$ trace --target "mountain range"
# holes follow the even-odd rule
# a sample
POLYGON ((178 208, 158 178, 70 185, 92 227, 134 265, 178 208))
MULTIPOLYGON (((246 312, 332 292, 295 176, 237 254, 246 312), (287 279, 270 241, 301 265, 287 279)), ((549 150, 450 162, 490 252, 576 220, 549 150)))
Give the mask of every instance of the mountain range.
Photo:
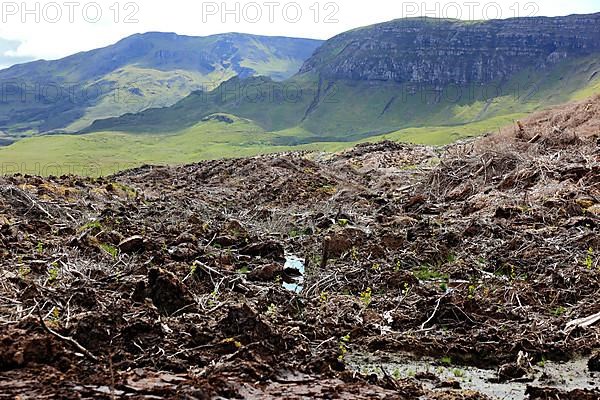
POLYGON ((47 133, 56 130, 77 131, 77 135, 56 135, 26 139, 0 151, 0 157, 15 163, 24 159, 49 163, 58 160, 85 166, 94 163, 115 171, 117 164, 167 163, 190 162, 200 159, 258 154, 263 152, 295 149, 334 150, 360 142, 385 139, 439 145, 497 130, 539 109, 585 98, 600 92, 600 12, 596 14, 481 21, 416 18, 395 20, 345 32, 322 43, 305 39, 267 38, 236 34, 197 38, 155 33, 130 37, 111 47, 53 62, 30 63, 0 72, 0 79, 26 73, 28 68, 45 77, 72 76, 86 82, 106 81, 118 88, 120 82, 135 80, 144 82, 131 90, 116 90, 129 101, 109 102, 106 95, 99 101, 61 108, 57 103, 22 109, 8 115, 9 133, 17 130, 47 133), (143 105, 130 99, 144 99, 143 105))
POLYGON ((56 61, 37 61, 13 66, 0 72, 3 91, 0 106, 0 129, 7 136, 17 137, 57 130, 75 131, 85 127, 95 120, 143 110, 147 108, 169 106, 198 89, 210 89, 233 76, 246 77, 254 75, 265 75, 279 81, 292 76, 320 44, 319 40, 260 36, 233 33, 202 37, 181 36, 173 33, 152 32, 128 37, 111 46, 78 54, 56 61))
POLYGON ((221 111, 249 119, 268 131, 296 130, 292 136, 278 135, 277 143, 294 144, 321 141, 348 141, 393 132, 404 128, 424 126, 460 125, 534 110, 543 106, 564 102, 585 94, 600 84, 600 14, 554 18, 538 18, 472 22, 421 18, 397 20, 347 32, 326 41, 303 65, 298 73, 284 82, 275 82, 267 77, 233 78, 212 91, 197 91, 171 107, 147 110, 143 112, 95 122, 87 131, 168 132, 191 127, 207 116, 221 111))

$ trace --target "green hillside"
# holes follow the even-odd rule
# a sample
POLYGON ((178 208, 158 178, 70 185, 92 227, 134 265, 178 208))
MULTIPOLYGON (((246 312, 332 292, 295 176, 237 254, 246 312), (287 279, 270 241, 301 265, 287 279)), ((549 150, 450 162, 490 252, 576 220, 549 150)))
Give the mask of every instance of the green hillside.
POLYGON ((287 145, 323 141, 354 141, 407 128, 463 125, 499 117, 532 112, 551 105, 559 104, 591 95, 600 88, 600 56, 589 56, 582 58, 563 61, 552 68, 541 70, 527 68, 512 76, 509 80, 481 85, 448 85, 435 91, 433 86, 374 81, 323 81, 312 73, 298 75, 284 82, 276 82, 264 77, 245 79, 233 78, 210 92, 197 91, 171 107, 147 110, 143 112, 95 122, 84 132, 103 131, 116 131, 146 133, 176 132, 194 125, 204 117, 220 111, 249 119, 267 131, 280 131, 295 128, 303 130, 303 135, 282 135, 275 139, 277 144, 287 145))
POLYGON ((553 105, 582 99, 600 91, 600 62, 593 57, 563 63, 556 68, 542 73, 530 70, 517 75, 506 87, 537 88, 520 93, 507 91, 507 95, 476 102, 422 102, 420 96, 408 96, 405 102, 385 107, 401 88, 393 84, 373 86, 366 82, 339 82, 334 92, 322 91, 318 105, 308 112, 318 91, 318 84, 309 73, 293 77, 294 87, 311 94, 292 101, 288 98, 275 98, 242 102, 234 89, 244 83, 249 97, 255 99, 252 91, 267 87, 276 94, 283 85, 263 77, 246 80, 232 79, 212 93, 197 92, 170 107, 133 114, 112 120, 97 122, 94 126, 117 122, 111 130, 77 135, 56 135, 28 138, 6 147, 0 147, 1 173, 26 172, 47 175, 70 173, 97 176, 144 164, 178 164, 225 157, 240 157, 273 152, 297 150, 336 151, 364 141, 393 140, 420 144, 443 145, 464 138, 495 131, 534 111, 553 105))
POLYGON ((360 142, 390 140, 421 144, 440 145, 448 144, 460 139, 477 136, 483 133, 495 131, 519 118, 525 114, 515 114, 457 126, 436 126, 404 129, 355 141, 314 141, 314 134, 300 128, 269 132, 249 120, 225 114, 215 114, 204 121, 179 132, 169 134, 145 133, 101 132, 82 135, 51 135, 25 139, 6 147, 0 147, 0 174, 23 173, 46 176, 51 175, 75 174, 87 176, 104 176, 122 170, 147 164, 166 165, 193 163, 201 160, 251 156, 275 152, 294 151, 333 152, 351 147, 360 142), (307 143, 294 145, 281 143, 298 141, 307 143))
POLYGON ((5 139, 17 139, 39 133, 59 130, 76 131, 86 127, 94 120, 118 116, 128 112, 138 112, 150 107, 170 106, 196 90, 210 90, 234 76, 266 75, 275 80, 283 80, 295 74, 303 63, 321 43, 317 40, 235 34, 223 34, 205 37, 182 36, 170 33, 148 33, 131 36, 105 48, 76 54, 57 61, 38 61, 19 65, 0 71, 0 79, 3 83, 3 98, 0 104, 0 130, 5 139))
MULTIPOLYGON (((149 34, 126 39, 110 49, 101 49, 78 59, 84 67, 68 68, 65 60, 52 68, 87 79, 102 73, 97 82, 111 81, 118 88, 135 79, 143 89, 118 90, 118 117, 104 118, 115 111, 114 93, 83 108, 55 107, 39 114, 44 126, 64 124, 79 134, 32 137, 0 149, 0 157, 4 163, 3 172, 26 171, 48 174, 56 173, 42 167, 58 163, 62 171, 98 175, 142 164, 175 164, 222 157, 234 157, 289 150, 331 151, 361 142, 388 139, 422 144, 441 145, 497 130, 534 111, 600 94, 600 14, 547 18, 528 18, 466 23, 454 20, 410 19, 392 21, 346 32, 325 42, 309 56, 308 48, 318 43, 282 38, 264 38, 245 35, 221 35, 205 38, 191 38, 165 34, 149 34), (301 56, 309 57, 295 75, 291 76, 301 56), (193 53, 190 46, 209 53, 193 53), (198 89, 182 98, 190 88, 198 89)), ((22 122, 28 113, 22 110, 8 118, 22 122)), ((15 125, 24 130, 28 124, 20 122, 15 125)))
MULTIPOLYGON (((106 132, 83 135, 52 135, 25 139, 6 147, 0 147, 0 174, 5 174, 19 172, 43 175, 59 175, 72 173, 93 176, 106 175, 121 170, 145 164, 175 164, 190 163, 205 159, 214 159, 224 157, 241 157, 280 151, 303 149, 308 150, 319 150, 324 148, 321 144, 296 147, 273 145, 273 134, 269 133, 250 121, 232 116, 220 114, 223 118, 212 118, 175 134, 132 134, 116 132, 106 132)), ((346 144, 332 143, 326 145, 325 149, 333 151, 344 148, 346 144)))

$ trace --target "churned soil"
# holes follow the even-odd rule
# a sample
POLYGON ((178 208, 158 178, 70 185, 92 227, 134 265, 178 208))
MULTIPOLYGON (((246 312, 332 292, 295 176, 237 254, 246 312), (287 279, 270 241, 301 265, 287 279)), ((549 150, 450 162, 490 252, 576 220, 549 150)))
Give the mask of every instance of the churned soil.
MULTIPOLYGON (((146 166, 105 178, 10 176, 0 178, 0 398, 157 398, 490 399, 482 391, 461 389, 460 372, 455 381, 441 380, 433 387, 424 383, 437 379, 435 367, 427 374, 400 375, 383 367, 371 371, 352 367, 346 362, 353 353, 407 353, 460 367, 493 369, 499 383, 526 379, 532 369, 546 362, 589 358, 590 371, 597 365, 600 325, 593 317, 600 312, 600 193, 599 98, 536 115, 497 135, 440 148, 391 143, 364 144, 338 154, 288 153, 170 167, 146 166), (304 261, 301 271, 288 262, 291 256, 304 261)), ((530 386, 522 399, 600 399, 598 389, 530 386)))

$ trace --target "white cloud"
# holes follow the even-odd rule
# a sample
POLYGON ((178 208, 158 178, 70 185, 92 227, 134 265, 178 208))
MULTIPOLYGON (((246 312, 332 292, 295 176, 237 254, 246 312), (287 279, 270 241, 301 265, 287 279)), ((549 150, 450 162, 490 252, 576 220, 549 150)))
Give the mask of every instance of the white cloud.
POLYGON ((0 69, 7 67, 16 63, 31 61, 32 57, 23 56, 19 53, 18 49, 20 45, 20 41, 11 40, 7 40, 0 37, 0 69))
POLYGON ((0 37, 19 41, 20 45, 9 54, 14 57, 29 57, 55 59, 80 51, 89 50, 111 44, 126 36, 136 33, 151 31, 166 31, 190 35, 206 35, 233 31, 269 35, 278 35, 326 39, 349 29, 406 16, 426 14, 431 16, 454 17, 459 9, 464 19, 469 17, 469 11, 477 19, 496 16, 499 9, 503 18, 519 15, 523 16, 535 11, 537 15, 553 16, 574 13, 588 13, 598 11, 597 0, 574 0, 567 3, 540 1, 536 2, 511 0, 485 1, 474 6, 471 0, 441 1, 418 1, 414 2, 382 0, 359 1, 351 0, 238 0, 196 1, 184 0, 171 0, 167 2, 156 0, 118 0, 96 0, 92 2, 79 0, 79 7, 66 6, 71 0, 38 1, 28 0, 24 9, 21 2, 1 2, 0 19, 0 37), (63 16, 57 23, 50 23, 47 19, 57 19, 57 3, 63 16), (92 23, 97 8, 101 9, 102 17, 98 22, 92 23), (290 21, 296 18, 295 10, 301 9, 301 19, 295 23, 290 21), (138 23, 125 23, 126 16, 138 19, 138 23), (237 12, 221 15, 224 8, 231 11, 237 8, 237 12), (327 15, 338 22, 325 22, 327 15), (215 4, 218 12, 212 16, 215 4), (258 18, 257 10, 262 13, 262 18, 258 18), (272 10, 272 22, 268 19, 272 10), (31 12, 26 15, 25 8, 31 12), (74 22, 69 21, 70 14, 74 22))

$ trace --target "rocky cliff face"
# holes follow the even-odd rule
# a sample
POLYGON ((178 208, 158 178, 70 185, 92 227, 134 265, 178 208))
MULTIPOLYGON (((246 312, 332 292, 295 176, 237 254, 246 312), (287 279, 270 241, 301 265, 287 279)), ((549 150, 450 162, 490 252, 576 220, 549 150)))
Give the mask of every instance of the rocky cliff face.
POLYGON ((600 52, 600 13, 594 14, 551 18, 542 17, 471 22, 422 18, 397 20, 347 32, 330 39, 303 65, 301 72, 313 71, 328 79, 377 80, 439 84, 484 83, 501 80, 527 67, 545 68, 571 56, 579 57, 600 52))

